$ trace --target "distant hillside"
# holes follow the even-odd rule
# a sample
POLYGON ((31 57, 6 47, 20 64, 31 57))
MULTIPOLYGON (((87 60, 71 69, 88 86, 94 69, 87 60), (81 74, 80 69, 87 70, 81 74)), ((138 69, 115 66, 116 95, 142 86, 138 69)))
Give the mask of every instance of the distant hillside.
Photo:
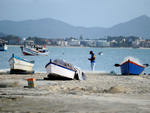
POLYGON ((108 34, 112 36, 113 35, 118 35, 129 36, 133 35, 135 36, 139 36, 147 38, 150 38, 150 17, 149 17, 145 15, 138 17, 127 22, 119 24, 114 26, 108 30, 108 34))
POLYGON ((116 25, 110 28, 106 28, 94 27, 96 28, 77 27, 70 25, 61 21, 49 18, 45 19, 34 20, 18 21, 20 22, 6 20, 0 21, 0 32, 4 33, 5 34, 12 34, 17 35, 23 37, 34 36, 50 38, 59 38, 74 37, 78 37, 81 35, 85 38, 91 38, 89 39, 96 38, 102 38, 105 36, 119 36, 117 35, 129 36, 131 35, 144 37, 146 38, 150 38, 150 17, 144 15, 139 17, 138 17, 127 22, 116 25))

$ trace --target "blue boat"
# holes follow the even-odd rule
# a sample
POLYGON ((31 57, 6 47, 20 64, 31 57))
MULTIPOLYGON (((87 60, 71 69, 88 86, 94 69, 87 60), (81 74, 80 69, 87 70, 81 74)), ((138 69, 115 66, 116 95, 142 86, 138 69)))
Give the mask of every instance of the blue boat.
POLYGON ((120 65, 122 75, 140 75, 144 70, 146 66, 147 65, 142 65, 134 62, 128 59, 128 60, 124 62, 121 64, 120 65))

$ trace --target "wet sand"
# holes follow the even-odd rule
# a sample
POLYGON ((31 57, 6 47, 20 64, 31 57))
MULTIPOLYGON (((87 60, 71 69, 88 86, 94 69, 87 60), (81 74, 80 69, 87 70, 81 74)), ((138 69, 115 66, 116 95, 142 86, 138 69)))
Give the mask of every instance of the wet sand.
POLYGON ((44 73, 38 73, 31 75, 32 74, 24 75, 7 74, 1 73, 0 76, 0 112, 5 113, 21 113, 19 112, 26 113, 83 113, 150 113, 150 75, 130 76, 111 75, 109 74, 93 72, 87 72, 87 80, 83 81, 73 80, 66 81, 56 80, 44 80, 44 77, 48 76, 44 73), (27 80, 25 80, 29 78, 37 78, 36 82, 37 86, 36 88, 28 88, 27 80))

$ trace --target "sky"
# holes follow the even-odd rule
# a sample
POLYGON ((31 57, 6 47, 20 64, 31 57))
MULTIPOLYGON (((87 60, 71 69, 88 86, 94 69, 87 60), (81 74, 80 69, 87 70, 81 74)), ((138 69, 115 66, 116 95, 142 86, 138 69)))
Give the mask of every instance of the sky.
POLYGON ((92 27, 111 27, 114 25, 124 22, 128 21, 139 16, 144 15, 150 16, 150 0, 0 0, 0 20, 10 20, 19 21, 33 19, 51 18, 59 20, 75 26, 92 27))

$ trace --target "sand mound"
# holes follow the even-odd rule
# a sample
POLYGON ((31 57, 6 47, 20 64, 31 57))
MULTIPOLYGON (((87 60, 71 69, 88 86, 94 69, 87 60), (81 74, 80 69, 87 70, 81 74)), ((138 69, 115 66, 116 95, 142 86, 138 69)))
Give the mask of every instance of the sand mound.
POLYGON ((105 91, 108 93, 125 93, 129 90, 124 86, 119 85, 111 87, 107 90, 105 91))

